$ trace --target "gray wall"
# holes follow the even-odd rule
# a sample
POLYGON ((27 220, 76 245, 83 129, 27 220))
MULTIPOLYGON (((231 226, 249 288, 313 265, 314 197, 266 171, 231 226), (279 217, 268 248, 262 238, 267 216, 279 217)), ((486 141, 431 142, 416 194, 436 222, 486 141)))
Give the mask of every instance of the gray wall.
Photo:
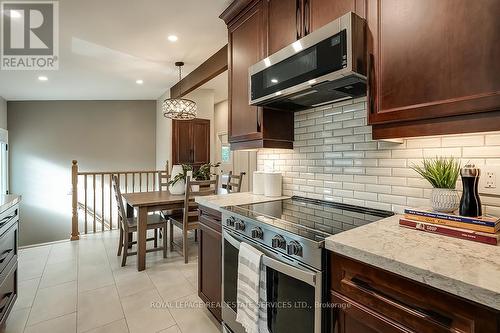
POLYGON ((0 96, 0 128, 7 129, 7 102, 4 98, 0 96))
POLYGON ((156 101, 31 101, 29 102, 8 102, 8 118, 10 153, 10 188, 12 193, 21 194, 23 198, 21 216, 20 245, 26 245, 70 238, 71 228, 71 160, 78 159, 80 171, 131 170, 155 170, 155 133, 156 101))

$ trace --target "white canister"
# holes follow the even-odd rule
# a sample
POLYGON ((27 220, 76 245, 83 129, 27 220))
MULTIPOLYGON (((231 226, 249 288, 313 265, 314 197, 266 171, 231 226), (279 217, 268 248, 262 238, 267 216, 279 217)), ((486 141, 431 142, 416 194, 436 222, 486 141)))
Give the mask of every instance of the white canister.
POLYGON ((253 194, 260 195, 264 195, 265 190, 264 187, 264 172, 260 171, 254 171, 253 174, 253 194))
POLYGON ((278 172, 266 172, 264 175, 264 183, 265 181, 264 190, 264 194, 265 196, 274 197, 281 196, 282 194, 282 174, 278 172))

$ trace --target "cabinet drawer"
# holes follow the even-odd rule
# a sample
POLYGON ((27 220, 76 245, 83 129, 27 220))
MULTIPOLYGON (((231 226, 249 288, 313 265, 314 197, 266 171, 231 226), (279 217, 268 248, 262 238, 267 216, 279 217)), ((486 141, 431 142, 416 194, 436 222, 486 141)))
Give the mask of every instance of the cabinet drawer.
POLYGON ((19 218, 19 206, 15 205, 0 214, 0 236, 9 229, 13 222, 18 220, 19 218))
POLYGON ((17 257, 18 228, 17 220, 0 238, 0 273, 4 271, 4 270, 12 259, 12 258, 17 257))
POLYGON ((4 323, 17 297, 17 261, 11 261, 7 268, 0 275, 0 281, 2 281, 0 285, 0 326, 4 323))
POLYGON ((199 206, 199 223, 205 225, 218 232, 218 233, 222 233, 221 217, 221 213, 212 209, 203 206, 199 206))
POLYGON ((357 303, 411 330, 418 332, 434 332, 438 333, 453 332, 497 332, 500 322, 500 316, 498 312, 425 285, 377 268, 337 255, 332 255, 332 289, 336 292, 347 297, 357 303))

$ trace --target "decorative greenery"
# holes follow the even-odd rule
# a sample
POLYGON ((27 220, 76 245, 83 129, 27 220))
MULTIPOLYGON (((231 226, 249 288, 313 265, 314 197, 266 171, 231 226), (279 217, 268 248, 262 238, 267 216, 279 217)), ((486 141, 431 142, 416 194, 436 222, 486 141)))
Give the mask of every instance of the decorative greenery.
MULTIPOLYGON (((219 167, 221 163, 219 162, 213 164, 209 163, 203 165, 197 170, 193 172, 193 178, 196 180, 210 180, 211 176, 216 174, 211 172, 211 168, 219 167)), ((186 180, 188 171, 193 171, 193 167, 191 165, 183 164, 182 165, 183 172, 176 175, 168 182, 169 186, 173 185, 182 180, 186 180)))
POLYGON ((192 171, 192 165, 182 164, 183 173, 179 173, 172 178, 171 179, 168 183, 169 186, 171 186, 175 184, 179 181, 183 180, 185 181, 187 177, 187 173, 188 171, 192 171))
POLYGON ((421 175, 425 179, 435 188, 450 189, 455 189, 457 180, 460 174, 461 165, 460 161, 452 157, 448 158, 442 157, 437 157, 433 159, 424 159, 422 166, 416 165, 412 165, 411 168, 421 175))
POLYGON ((218 162, 213 164, 209 163, 203 165, 197 170, 193 173, 193 178, 200 181, 201 180, 210 180, 211 176, 216 174, 211 172, 211 168, 216 168, 220 166, 221 162, 218 162))

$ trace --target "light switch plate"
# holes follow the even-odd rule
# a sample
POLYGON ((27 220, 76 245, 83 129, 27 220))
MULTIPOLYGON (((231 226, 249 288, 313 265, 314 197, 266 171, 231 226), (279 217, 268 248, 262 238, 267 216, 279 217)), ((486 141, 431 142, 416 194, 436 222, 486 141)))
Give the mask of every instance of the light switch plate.
POLYGON ((479 182, 479 193, 481 194, 496 195, 500 195, 500 166, 482 166, 481 169, 481 174, 479 182))

